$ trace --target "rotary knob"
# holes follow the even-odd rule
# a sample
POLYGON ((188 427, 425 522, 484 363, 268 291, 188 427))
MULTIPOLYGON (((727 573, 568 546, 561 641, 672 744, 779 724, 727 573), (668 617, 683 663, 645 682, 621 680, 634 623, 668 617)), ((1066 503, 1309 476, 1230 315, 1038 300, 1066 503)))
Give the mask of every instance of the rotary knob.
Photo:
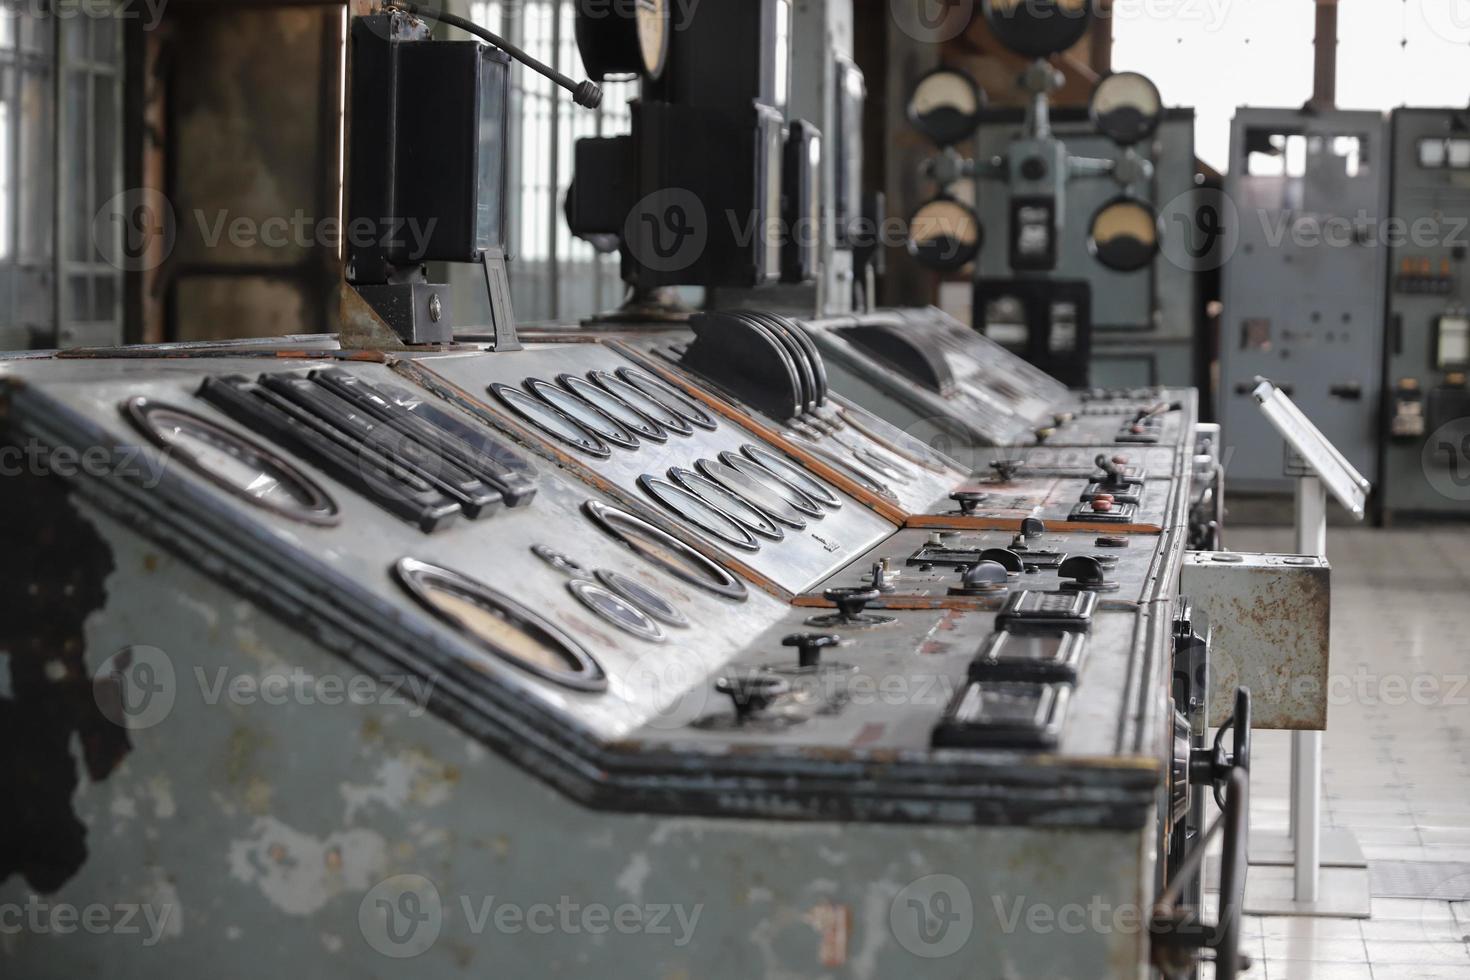
POLYGON ((1097 558, 1086 555, 1074 555, 1063 561, 1057 570, 1060 578, 1072 580, 1062 584, 1063 589, 1074 591, 1116 591, 1119 587, 1118 583, 1107 578, 1103 565, 1097 558))
POLYGON ((1010 576, 1005 567, 996 561, 982 560, 964 569, 959 585, 950 587, 948 591, 950 595, 961 596, 969 596, 993 594, 1005 590, 1009 584, 1010 576))
POLYGON ((816 633, 798 633, 785 636, 782 641, 783 646, 796 647, 798 651, 798 665, 802 668, 815 668, 820 664, 821 650, 840 644, 840 637, 834 634, 816 633))

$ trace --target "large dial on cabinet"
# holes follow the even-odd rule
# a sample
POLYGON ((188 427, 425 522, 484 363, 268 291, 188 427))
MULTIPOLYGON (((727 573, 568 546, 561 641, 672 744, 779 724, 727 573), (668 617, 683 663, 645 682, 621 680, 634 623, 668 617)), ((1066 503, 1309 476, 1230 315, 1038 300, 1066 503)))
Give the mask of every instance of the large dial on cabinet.
POLYGON ((609 3, 605 0, 577 0, 576 39, 586 70, 592 79, 601 81, 611 76, 640 75, 655 81, 661 74, 668 54, 670 27, 669 9, 666 0, 633 0, 629 2, 609 3))

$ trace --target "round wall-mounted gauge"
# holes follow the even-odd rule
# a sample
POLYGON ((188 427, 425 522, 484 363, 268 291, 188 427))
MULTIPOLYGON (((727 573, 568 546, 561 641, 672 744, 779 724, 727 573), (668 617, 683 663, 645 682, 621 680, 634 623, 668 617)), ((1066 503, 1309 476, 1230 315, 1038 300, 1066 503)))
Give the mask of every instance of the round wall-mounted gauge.
POLYGON ((984 0, 983 12, 992 32, 1001 43, 1011 50, 1028 57, 1039 58, 1062 52, 1072 47, 1086 34, 1093 12, 1093 0, 984 0))
POLYGON ((910 255, 923 266, 943 272, 957 271, 973 260, 980 250, 983 240, 983 230, 978 217, 974 210, 956 199, 941 197, 921 206, 910 219, 907 249, 910 255))
POLYGON ((984 104, 984 93, 969 75, 957 69, 941 67, 924 74, 913 87, 906 108, 907 119, 916 129, 940 147, 949 147, 975 133, 984 104))
POLYGON ((1089 106, 1090 117, 1097 130, 1119 145, 1131 146, 1151 136, 1156 130, 1163 116, 1162 96, 1151 80, 1137 72, 1118 72, 1110 75, 1100 81, 1094 89, 1089 106))
POLYGON ((748 595, 745 585, 720 564, 704 556, 676 538, 633 514, 597 501, 588 501, 584 506, 585 511, 599 527, 633 551, 682 581, 729 599, 742 600, 748 595))
POLYGON ((1102 265, 1115 271, 1132 272, 1148 266, 1158 252, 1160 237, 1158 215, 1150 205, 1131 198, 1118 197, 1104 204, 1094 215, 1091 222, 1088 246, 1091 253, 1102 265))
MULTIPOLYGON (((606 689, 606 674, 592 655, 561 629, 513 599, 461 573, 412 558, 403 558, 393 568, 401 585, 424 607, 480 649, 543 678, 576 690, 599 692, 606 689)), ((468 665, 483 670, 483 665, 472 662, 468 665)))
POLYGON ((662 75, 668 52, 671 28, 667 0, 634 0, 622 2, 603 0, 577 0, 575 31, 577 44, 587 73, 593 80, 600 81, 612 76, 641 75, 654 81, 662 75))
POLYGON ((136 428, 173 458, 238 497, 266 510, 311 524, 330 525, 339 522, 338 506, 320 486, 289 462, 258 443, 190 411, 136 397, 126 400, 120 408, 136 428))

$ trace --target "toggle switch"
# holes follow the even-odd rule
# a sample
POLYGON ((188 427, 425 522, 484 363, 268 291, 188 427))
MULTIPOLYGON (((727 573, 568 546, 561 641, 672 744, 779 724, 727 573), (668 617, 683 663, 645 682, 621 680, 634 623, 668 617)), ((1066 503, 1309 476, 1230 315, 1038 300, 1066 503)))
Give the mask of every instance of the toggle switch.
POLYGON ((1010 550, 1020 552, 1028 549, 1028 539, 1036 538, 1045 533, 1047 527, 1042 520, 1032 517, 1027 517, 1021 523, 1019 533, 1013 537, 1010 550))
POLYGON ((1026 461, 1022 459, 1010 458, 992 460, 989 465, 996 475, 998 482, 1009 483, 1026 465, 1026 461))

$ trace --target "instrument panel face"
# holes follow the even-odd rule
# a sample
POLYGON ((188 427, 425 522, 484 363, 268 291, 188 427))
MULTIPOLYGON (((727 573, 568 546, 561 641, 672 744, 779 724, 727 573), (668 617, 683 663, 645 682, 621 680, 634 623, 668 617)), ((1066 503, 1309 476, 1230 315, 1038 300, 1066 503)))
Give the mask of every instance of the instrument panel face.
POLYGON ((352 616, 386 632, 405 622, 426 671, 475 693, 490 687, 536 704, 605 739, 619 738, 658 714, 677 694, 672 680, 710 674, 746 647, 750 635, 783 614, 786 605, 657 529, 449 406, 440 406, 526 462, 536 491, 528 502, 471 520, 460 517, 430 532, 397 517, 304 457, 241 424, 197 395, 206 379, 227 375, 301 377, 321 368, 337 369, 386 391, 418 392, 386 365, 333 360, 303 365, 297 360, 231 358, 148 361, 28 362, 26 394, 46 399, 46 413, 67 421, 81 444, 105 446, 127 464, 117 474, 131 495, 157 501, 159 520, 183 516, 178 535, 198 535, 202 523, 235 559, 269 563, 271 576, 294 601, 303 590, 355 604, 352 616), (124 407, 139 398, 199 420, 233 444, 267 450, 274 463, 254 479, 240 478, 247 455, 224 452, 201 463, 159 449, 135 426, 124 407), (319 488, 335 518, 329 522, 294 519, 276 501, 316 500, 276 489, 301 480, 319 488), (251 489, 243 494, 219 483, 216 471, 251 489))
MULTIPOLYGON (((1152 695, 1142 682, 1173 535, 1127 532, 1174 527, 1184 455, 1168 443, 1106 449, 1118 475, 1100 488, 1096 446, 1031 446, 976 455, 978 475, 914 442, 897 426, 834 395, 819 411, 779 424, 673 367, 607 341, 533 344, 517 352, 445 351, 378 363, 342 357, 189 357, 29 361, 0 365, 0 376, 25 375, 11 393, 13 412, 52 440, 138 452, 156 477, 145 483, 120 474, 103 482, 123 512, 147 513, 148 527, 209 553, 288 607, 341 636, 419 669, 491 732, 529 723, 570 755, 613 780, 642 770, 689 774, 680 792, 710 794, 699 782, 769 773, 775 794, 790 791, 787 767, 842 767, 824 791, 866 801, 940 798, 958 786, 1013 786, 1034 807, 1065 807, 1069 776, 1035 783, 1037 766, 1092 768, 1102 756, 1120 799, 1147 793, 1160 759, 1155 733, 1137 728, 1152 695), (962 568, 998 559, 1019 566, 998 589, 965 583, 962 568), (884 585, 865 610, 835 601, 871 587, 874 563, 884 566, 884 585), (1094 562, 1102 580, 1083 588, 1060 565, 1074 556, 1094 562), (1072 520, 1102 493, 1110 506, 1072 520), (897 751, 921 768, 890 766, 897 751), (904 529, 882 514, 908 515, 904 529)), ((1078 415, 1116 429, 1114 412, 1078 415)))
POLYGON ((641 506, 722 557, 793 594, 828 575, 893 531, 894 525, 747 428, 729 420, 611 348, 600 344, 569 343, 533 346, 515 353, 425 356, 414 361, 414 366, 473 398, 481 408, 509 422, 571 468, 641 506))

